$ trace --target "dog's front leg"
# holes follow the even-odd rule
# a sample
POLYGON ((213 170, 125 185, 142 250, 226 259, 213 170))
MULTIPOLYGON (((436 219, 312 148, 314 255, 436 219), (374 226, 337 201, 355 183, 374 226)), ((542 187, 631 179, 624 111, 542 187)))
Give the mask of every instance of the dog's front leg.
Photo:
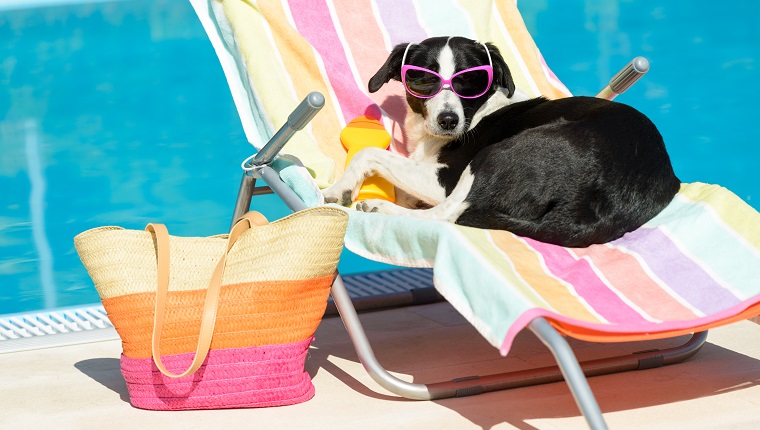
POLYGON ((467 202, 467 198, 471 191, 474 179, 469 165, 462 174, 457 184, 450 194, 442 201, 433 207, 426 209, 409 209, 400 207, 384 200, 372 199, 363 201, 357 205, 357 210, 365 212, 376 212, 394 215, 404 215, 412 217, 433 220, 440 220, 452 222, 456 222, 462 213, 470 207, 470 203, 467 202))
POLYGON ((356 154, 347 167, 343 175, 330 187, 323 192, 326 203, 336 203, 346 206, 350 205, 358 195, 359 189, 366 178, 377 175, 383 177, 396 187, 417 198, 431 205, 437 204, 445 199, 445 190, 439 183, 437 174, 442 166, 441 164, 420 162, 409 159, 383 149, 370 147, 364 149, 356 154))

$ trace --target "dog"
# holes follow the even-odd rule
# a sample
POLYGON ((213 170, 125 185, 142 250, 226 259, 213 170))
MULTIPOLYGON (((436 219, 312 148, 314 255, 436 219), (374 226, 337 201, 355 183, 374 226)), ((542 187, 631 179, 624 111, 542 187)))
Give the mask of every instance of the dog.
POLYGON ((378 148, 366 148, 355 155, 340 178, 324 192, 326 202, 348 206, 352 204, 364 179, 376 175, 386 178, 397 188, 426 204, 426 209, 406 208, 384 200, 366 200, 355 205, 358 210, 447 221, 476 228, 505 230, 543 242, 569 247, 582 247, 614 240, 646 223, 668 205, 680 188, 662 137, 653 123, 643 114, 627 105, 593 97, 571 97, 554 100, 528 97, 516 88, 507 65, 496 46, 460 37, 434 37, 415 44, 402 44, 394 47, 388 58, 368 83, 369 92, 374 92, 392 79, 404 82, 408 107, 405 129, 409 158, 378 148))

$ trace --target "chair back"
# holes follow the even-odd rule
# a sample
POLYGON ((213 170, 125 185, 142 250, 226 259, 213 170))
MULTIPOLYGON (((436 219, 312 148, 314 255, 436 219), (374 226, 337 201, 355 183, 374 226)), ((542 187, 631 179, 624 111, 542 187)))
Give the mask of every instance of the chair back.
POLYGON ((260 148, 286 120, 292 109, 310 92, 318 91, 325 95, 327 104, 304 133, 300 133, 284 148, 283 153, 294 155, 306 165, 320 186, 327 186, 343 171, 346 153, 339 140, 340 131, 354 118, 364 115, 380 119, 393 138, 390 150, 406 155, 403 126, 406 110, 404 90, 400 83, 393 81, 375 93, 368 93, 367 83, 385 61, 394 46, 407 42, 418 42, 432 36, 460 36, 496 44, 508 64, 517 88, 530 96, 562 97, 570 94, 547 66, 527 30, 514 1, 476 0, 323 0, 252 1, 248 0, 191 0, 216 48, 231 87, 249 142, 260 148))

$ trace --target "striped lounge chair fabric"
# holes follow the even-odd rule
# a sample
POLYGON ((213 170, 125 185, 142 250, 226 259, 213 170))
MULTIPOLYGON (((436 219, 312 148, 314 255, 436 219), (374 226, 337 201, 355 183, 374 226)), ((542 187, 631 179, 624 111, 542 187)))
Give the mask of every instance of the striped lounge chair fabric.
POLYGON ((516 334, 536 317, 544 316, 561 332, 582 340, 608 342, 666 338, 707 329, 760 314, 760 214, 726 189, 711 184, 684 184, 672 203, 649 223, 613 242, 584 248, 567 248, 542 243, 507 232, 482 230, 445 223, 363 213, 351 214, 346 245, 353 251, 370 258, 395 264, 422 267, 434 267, 435 287, 505 356, 516 334))
POLYGON ((368 93, 367 82, 384 62, 393 47, 398 43, 418 41, 434 35, 464 36, 496 44, 511 68, 517 87, 530 96, 542 95, 552 98, 568 96, 569 92, 548 68, 524 25, 515 4, 508 1, 475 1, 347 0, 313 1, 304 0, 266 1, 227 0, 221 1, 191 0, 220 58, 249 142, 259 149, 284 124, 293 108, 310 92, 317 91, 327 96, 325 106, 303 133, 296 135, 285 147, 282 153, 295 156, 309 169, 309 174, 320 187, 326 187, 342 172, 347 156, 339 141, 340 132, 352 119, 365 115, 379 119, 394 138, 390 150, 405 154, 403 127, 406 111, 401 84, 393 82, 374 93, 368 93))
MULTIPOLYGON (((516 334, 534 318, 544 316, 561 332, 583 340, 622 341, 669 337, 701 330, 760 314, 760 214, 728 190, 711 184, 684 184, 675 199, 655 220, 611 243, 578 249, 548 245, 502 231, 479 230, 446 223, 351 211, 346 246, 356 253, 380 261, 412 267, 433 267, 436 287, 452 305, 470 321, 488 341, 506 355, 516 334)), ((571 95, 545 64, 513 1, 401 0, 293 0, 271 1, 229 0, 219 1, 191 0, 219 55, 250 143, 259 148, 286 119, 292 108, 312 90, 326 95, 326 106, 307 129, 286 146, 284 152, 300 159, 307 168, 301 172, 321 188, 330 184, 343 168, 346 151, 340 146, 339 133, 351 119, 365 114, 380 119, 394 138, 390 150, 405 154, 403 127, 406 110, 402 85, 393 83, 370 95, 365 85, 396 44, 441 35, 457 35, 497 44, 510 67, 518 88, 529 95, 557 98, 571 95)))

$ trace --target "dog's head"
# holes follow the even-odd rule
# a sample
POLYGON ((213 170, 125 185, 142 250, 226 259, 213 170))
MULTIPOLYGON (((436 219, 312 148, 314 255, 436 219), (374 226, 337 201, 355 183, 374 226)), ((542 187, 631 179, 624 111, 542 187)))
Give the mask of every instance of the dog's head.
POLYGON ((497 48, 489 43, 484 44, 462 37, 434 37, 417 44, 402 44, 395 47, 386 61, 369 82, 368 89, 373 93, 392 79, 404 82, 407 90, 407 100, 410 110, 422 118, 425 130, 429 135, 450 139, 456 138, 469 130, 476 114, 497 91, 503 91, 508 99, 515 93, 515 86, 508 67, 497 48), (490 62, 492 72, 491 82, 488 86, 487 71, 490 62), (406 66, 402 76, 402 66, 406 66), (421 69, 435 72, 429 73, 421 69))

